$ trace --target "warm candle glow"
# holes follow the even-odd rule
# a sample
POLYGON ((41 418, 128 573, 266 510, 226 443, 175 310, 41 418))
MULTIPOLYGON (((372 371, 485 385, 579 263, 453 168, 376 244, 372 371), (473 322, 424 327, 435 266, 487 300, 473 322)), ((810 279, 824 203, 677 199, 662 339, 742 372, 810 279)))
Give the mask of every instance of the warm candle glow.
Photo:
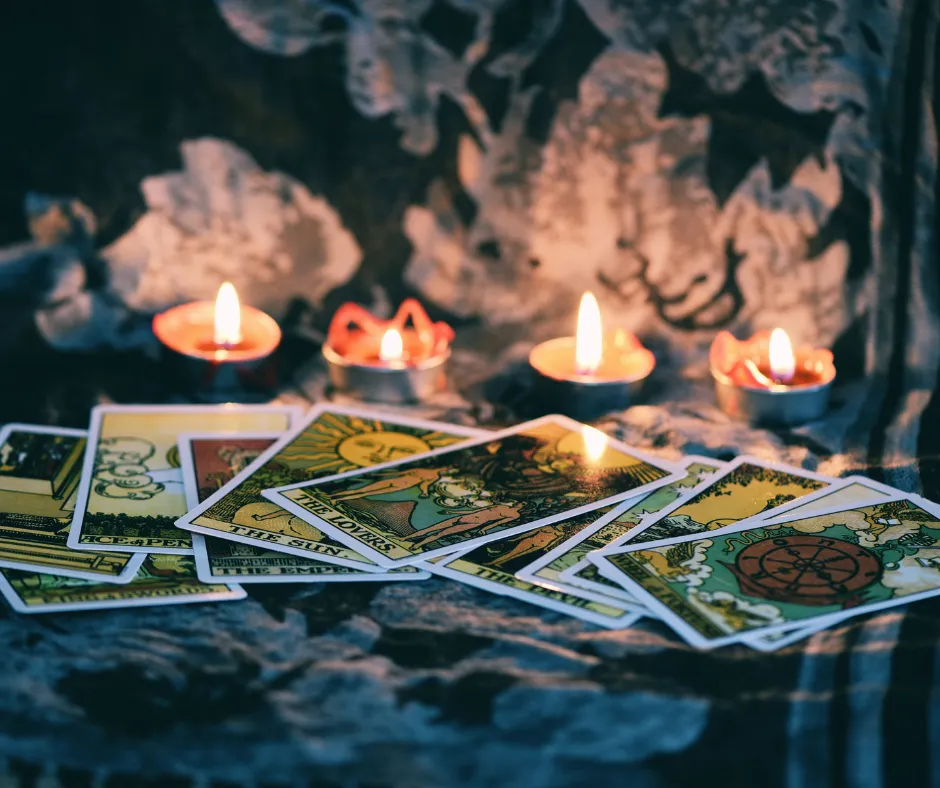
POLYGON ((380 359, 384 362, 397 362, 402 360, 403 352, 403 341, 402 336, 399 331, 393 328, 389 328, 382 337, 379 354, 380 359))
POLYGON ((796 363, 791 342, 787 334, 783 329, 776 328, 772 331, 769 341, 769 363, 771 376, 775 382, 788 383, 794 378, 796 363))
POLYGON ((575 360, 578 375, 592 375, 598 368, 601 362, 603 354, 602 326, 598 303, 593 294, 589 291, 582 296, 580 304, 576 336, 575 360))
POLYGON ((608 437, 602 432, 588 425, 583 425, 581 430, 587 456, 594 463, 602 457, 607 447, 608 441, 608 437))
POLYGON ((214 325, 214 341, 217 346, 229 348, 239 344, 242 340, 241 323, 241 311, 238 296, 234 286, 229 282, 225 282, 220 286, 215 304, 214 325))

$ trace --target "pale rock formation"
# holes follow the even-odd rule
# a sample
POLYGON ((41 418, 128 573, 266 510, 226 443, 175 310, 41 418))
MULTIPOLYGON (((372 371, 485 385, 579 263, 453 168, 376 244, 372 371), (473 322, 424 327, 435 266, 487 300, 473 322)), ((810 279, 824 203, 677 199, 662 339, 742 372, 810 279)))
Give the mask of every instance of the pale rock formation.
POLYGON ((249 302, 277 311, 291 296, 300 296, 314 303, 353 276, 361 260, 361 250, 332 207, 323 198, 312 195, 304 185, 281 173, 263 171, 248 154, 232 144, 215 138, 184 142, 181 148, 183 170, 145 179, 141 186, 148 211, 127 233, 101 252, 109 267, 113 291, 134 311, 155 312, 173 304, 196 299, 212 299, 222 281, 231 281, 249 302))

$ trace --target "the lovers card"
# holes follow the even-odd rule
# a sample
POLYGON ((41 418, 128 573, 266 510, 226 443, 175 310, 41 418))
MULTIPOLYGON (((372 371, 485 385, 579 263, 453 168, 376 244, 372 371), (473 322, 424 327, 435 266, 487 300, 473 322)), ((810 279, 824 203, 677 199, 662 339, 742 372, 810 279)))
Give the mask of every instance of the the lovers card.
POLYGON ((264 491, 263 496, 385 567, 402 566, 489 542, 566 519, 652 490, 684 476, 679 467, 617 442, 597 430, 561 416, 548 416, 456 447, 436 450, 415 458, 391 462, 369 469, 264 491))

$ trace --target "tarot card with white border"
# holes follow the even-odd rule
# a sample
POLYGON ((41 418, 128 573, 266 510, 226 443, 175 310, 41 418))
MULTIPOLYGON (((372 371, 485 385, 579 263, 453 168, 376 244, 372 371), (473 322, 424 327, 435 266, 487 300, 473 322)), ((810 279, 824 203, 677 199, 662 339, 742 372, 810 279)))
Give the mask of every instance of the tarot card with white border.
POLYGON ((79 489, 67 545, 73 549, 176 554, 192 554, 191 535, 175 527, 176 519, 187 512, 179 464, 177 438, 179 434, 196 430, 226 434, 261 431, 286 431, 302 413, 299 407, 272 405, 258 406, 225 404, 216 406, 104 405, 93 408, 79 489))
MULTIPOLYGON (((194 533, 193 540, 198 576, 204 582, 276 583, 317 582, 363 582, 416 580, 427 579, 431 575, 413 567, 387 572, 364 571, 210 536, 194 533)), ((185 434, 179 436, 180 459, 187 503, 192 509, 227 483, 283 435, 275 433, 257 433, 223 437, 217 435, 185 434)))
POLYGON ((685 496, 643 522, 618 540, 618 544, 602 549, 605 553, 615 549, 620 544, 656 541, 719 529, 771 510, 823 488, 832 483, 834 479, 806 470, 741 454, 730 462, 719 472, 702 481, 685 496))
MULTIPOLYGON (((856 475, 837 480, 833 485, 770 512, 766 515, 759 515, 747 522, 772 522, 791 513, 806 514, 838 506, 870 503, 881 499, 905 494, 903 492, 860 475, 856 475)), ((830 626, 818 624, 810 627, 797 627, 790 631, 759 636, 746 636, 741 638, 741 642, 761 651, 774 651, 804 639, 830 626)))
POLYGON ((65 428, 23 424, 6 424, 0 432, 0 567, 31 572, 44 572, 103 583, 122 584, 132 581, 144 559, 144 554, 81 551, 68 548, 67 539, 86 441, 86 431, 65 428))
POLYGON ((419 456, 337 476, 265 490, 262 495, 385 567, 403 566, 521 533, 649 492, 682 477, 681 467, 615 441, 596 429, 559 415, 550 415, 455 447, 435 450, 419 456))
POLYGON ((618 604, 614 599, 606 603, 587 599, 523 580, 502 569, 499 563, 511 558, 521 541, 529 537, 538 539, 541 532, 565 525, 561 522, 500 540, 493 541, 422 564, 432 573, 503 596, 513 597, 543 608, 559 612, 611 629, 623 629, 630 626, 643 616, 645 611, 638 606, 618 604))
POLYGON ((622 584, 689 643, 700 648, 712 648, 752 636, 791 631, 796 624, 804 628, 827 626, 845 619, 940 595, 940 507, 918 496, 904 495, 871 503, 807 513, 791 512, 769 521, 738 524, 702 535, 624 547, 615 553, 592 557, 605 575, 622 584))
POLYGON ((166 554, 147 555, 138 574, 129 584, 118 585, 48 574, 7 569, 0 570, 0 592, 18 613, 33 614, 208 602, 230 601, 244 598, 246 594, 240 586, 232 584, 203 584, 196 576, 193 556, 166 554))
POLYGON ((581 585, 565 581, 565 569, 588 563, 584 558, 590 552, 606 547, 623 538, 643 522, 688 493, 693 488, 724 467, 724 463, 706 457, 688 456, 681 459, 686 476, 680 480, 660 488, 638 499, 631 499, 618 505, 598 519, 590 526, 574 534, 568 539, 515 573, 519 579, 577 596, 603 603, 619 600, 634 607, 638 604, 621 587, 602 577, 599 582, 581 585))
POLYGON ((263 489, 304 480, 312 480, 426 452, 431 449, 455 445, 488 434, 483 430, 407 417, 368 408, 323 404, 312 409, 303 423, 261 454, 240 473, 177 521, 179 527, 189 531, 352 569, 387 575, 388 570, 260 494, 263 489))

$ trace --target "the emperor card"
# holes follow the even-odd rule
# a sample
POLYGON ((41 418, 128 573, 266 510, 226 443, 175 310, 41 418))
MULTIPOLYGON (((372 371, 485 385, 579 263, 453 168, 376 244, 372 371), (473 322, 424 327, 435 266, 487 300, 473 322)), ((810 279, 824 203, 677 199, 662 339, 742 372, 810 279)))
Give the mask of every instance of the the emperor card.
POLYGON ((17 612, 30 614, 103 609, 237 600, 245 597, 245 591, 237 585, 207 585, 198 580, 192 556, 168 555, 147 555, 135 579, 125 585, 115 585, 48 574, 5 569, 0 570, 0 592, 17 612))

